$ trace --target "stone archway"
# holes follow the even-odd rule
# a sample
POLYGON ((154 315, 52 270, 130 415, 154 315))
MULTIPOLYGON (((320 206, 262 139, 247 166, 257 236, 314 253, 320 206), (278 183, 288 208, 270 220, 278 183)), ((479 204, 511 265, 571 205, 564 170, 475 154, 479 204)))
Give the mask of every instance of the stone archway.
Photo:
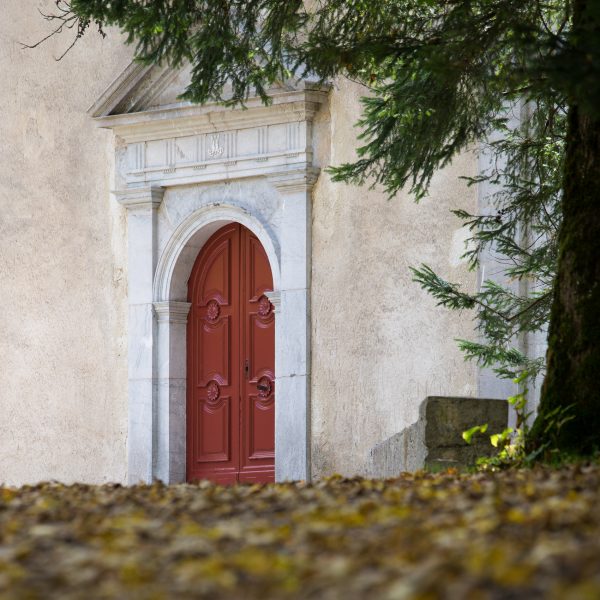
MULTIPOLYGON (((186 335, 187 317, 190 306, 187 300, 187 284, 195 260, 209 238, 218 230, 230 223, 238 223, 244 225, 258 237, 266 251, 272 271, 275 291, 269 295, 277 310, 280 297, 280 266, 276 241, 260 221, 241 208, 222 202, 218 206, 210 205, 193 212, 173 232, 158 263, 153 287, 154 305, 158 328, 156 334, 157 364, 156 383, 155 446, 154 475, 163 481, 174 482, 185 481, 186 448, 185 443, 186 421, 186 352, 187 344, 186 335)), ((276 319, 276 328, 283 326, 278 315, 276 319)), ((285 362, 285 358, 279 356, 279 363, 285 362)), ((276 345, 276 353, 280 346, 276 345)))
POLYGON ((201 185, 178 188, 133 188, 118 194, 120 202, 128 208, 130 328, 129 335, 129 414, 128 457, 130 483, 158 479, 171 483, 185 481, 186 324, 189 307, 187 300, 187 282, 195 259, 203 245, 216 230, 229 223, 240 223, 254 233, 263 245, 272 269, 274 288, 268 295, 275 308, 275 366, 278 395, 275 416, 275 480, 310 479, 309 435, 310 427, 309 260, 310 189, 313 182, 303 174, 300 179, 295 175, 287 179, 237 182, 235 186, 206 187, 201 185))
POLYGON ((213 204, 205 206, 193 212, 182 221, 172 233, 158 262, 153 287, 153 297, 155 303, 170 301, 185 302, 187 297, 187 284, 193 263, 199 251, 212 234, 228 223, 238 223, 248 228, 258 237, 266 251, 273 274, 275 290, 280 289, 281 283, 280 254, 278 242, 259 218, 251 214, 242 207, 222 201, 217 205, 213 204))

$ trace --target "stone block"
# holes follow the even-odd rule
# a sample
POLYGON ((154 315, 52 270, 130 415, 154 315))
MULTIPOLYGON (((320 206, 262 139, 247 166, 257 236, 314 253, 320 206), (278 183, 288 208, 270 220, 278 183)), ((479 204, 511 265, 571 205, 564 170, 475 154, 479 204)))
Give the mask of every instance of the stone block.
POLYGON ((433 448, 429 450, 424 466, 433 470, 442 469, 449 467, 463 467, 475 465, 478 458, 484 456, 491 456, 496 451, 490 443, 459 446, 450 446, 433 448))
POLYGON ((413 471, 426 467, 436 470, 452 466, 461 467, 474 465, 477 458, 483 456, 491 456, 495 450, 489 442, 489 434, 502 431, 506 428, 508 420, 508 403, 504 400, 457 397, 427 397, 421 404, 417 421, 410 426, 381 442, 371 449, 366 468, 367 474, 372 477, 393 477, 404 471, 413 471), (482 425, 488 423, 488 432, 483 435, 475 436, 471 445, 466 444, 462 437, 462 432, 476 425, 482 425))
POLYGON ((504 400, 457 397, 428 397, 426 401, 425 414, 426 421, 425 430, 425 444, 427 448, 426 467, 433 468, 441 468, 451 466, 469 466, 475 464, 477 457, 494 455, 495 450, 489 442, 489 434, 503 431, 508 425, 508 403, 504 400), (488 424, 487 434, 475 436, 470 446, 462 439, 462 432, 474 426, 488 424))
POLYGON ((503 400, 460 397, 427 397, 426 402, 425 419, 426 417, 425 442, 428 448, 451 446, 465 446, 466 444, 462 438, 462 432, 476 425, 488 424, 488 432, 502 431, 506 427, 508 416, 507 402, 503 400))

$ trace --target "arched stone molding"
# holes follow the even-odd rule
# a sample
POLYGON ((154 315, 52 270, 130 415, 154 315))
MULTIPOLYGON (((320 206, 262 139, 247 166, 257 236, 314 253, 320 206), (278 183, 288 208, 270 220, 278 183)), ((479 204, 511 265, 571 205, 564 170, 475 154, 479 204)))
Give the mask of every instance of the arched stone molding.
POLYGON ((153 294, 155 302, 176 301, 184 301, 187 296, 187 282, 196 256, 211 235, 226 224, 234 222, 242 224, 254 233, 260 240, 267 254, 272 271, 275 290, 280 288, 280 273, 278 244, 262 221, 241 207, 225 203, 216 205, 209 205, 197 210, 183 220, 172 234, 157 264, 153 294))
MULTIPOLYGON (((275 290, 280 288, 280 271, 277 240, 273 238, 267 226, 246 208, 223 202, 217 204, 210 204, 194 211, 182 220, 169 237, 157 265, 153 288, 154 306, 157 319, 156 345, 156 386, 153 476, 167 482, 185 481, 186 457, 185 437, 186 427, 186 375, 187 355, 186 323, 190 305, 187 301, 187 284, 194 262, 205 243, 218 229, 229 223, 240 223, 256 234, 266 251, 273 275, 275 290)), ((252 196, 248 189, 248 197, 252 196)))

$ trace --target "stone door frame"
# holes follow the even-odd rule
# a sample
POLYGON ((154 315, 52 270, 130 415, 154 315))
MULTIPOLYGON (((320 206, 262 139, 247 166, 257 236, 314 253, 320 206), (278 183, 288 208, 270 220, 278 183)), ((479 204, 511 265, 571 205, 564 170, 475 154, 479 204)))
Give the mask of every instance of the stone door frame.
POLYGON ((311 191, 319 172, 313 165, 312 119, 327 94, 320 90, 287 90, 278 93, 272 106, 255 105, 245 110, 232 110, 217 106, 181 106, 136 113, 94 115, 99 126, 112 129, 122 142, 115 147, 117 189, 113 194, 127 212, 128 257, 128 433, 127 442, 128 482, 132 484, 159 479, 169 484, 185 481, 186 354, 187 280, 200 248, 217 229, 232 221, 244 225, 259 238, 268 256, 273 275, 274 290, 269 296, 275 308, 275 363, 277 394, 275 422, 275 471, 276 481, 310 479, 310 353, 311 191))

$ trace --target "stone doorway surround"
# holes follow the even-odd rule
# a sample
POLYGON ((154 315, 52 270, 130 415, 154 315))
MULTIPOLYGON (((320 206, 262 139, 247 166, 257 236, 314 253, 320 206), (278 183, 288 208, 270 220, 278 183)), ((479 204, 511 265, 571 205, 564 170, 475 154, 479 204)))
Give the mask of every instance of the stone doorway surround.
POLYGON ((240 223, 256 234, 267 252, 273 274, 275 290, 269 296, 276 309, 275 360, 277 395, 275 422, 275 480, 310 479, 310 346, 311 190, 319 172, 313 165, 312 118, 326 99, 326 91, 306 87, 274 89, 272 105, 266 107, 257 99, 249 99, 245 109, 232 110, 215 104, 202 106, 179 103, 147 109, 143 103, 153 85, 162 90, 177 79, 175 73, 131 64, 89 111, 100 127, 112 129, 119 141, 115 146, 115 198, 127 209, 128 261, 128 483, 159 479, 167 483, 185 482, 186 357, 187 281, 200 248, 217 229, 230 222, 240 223))

